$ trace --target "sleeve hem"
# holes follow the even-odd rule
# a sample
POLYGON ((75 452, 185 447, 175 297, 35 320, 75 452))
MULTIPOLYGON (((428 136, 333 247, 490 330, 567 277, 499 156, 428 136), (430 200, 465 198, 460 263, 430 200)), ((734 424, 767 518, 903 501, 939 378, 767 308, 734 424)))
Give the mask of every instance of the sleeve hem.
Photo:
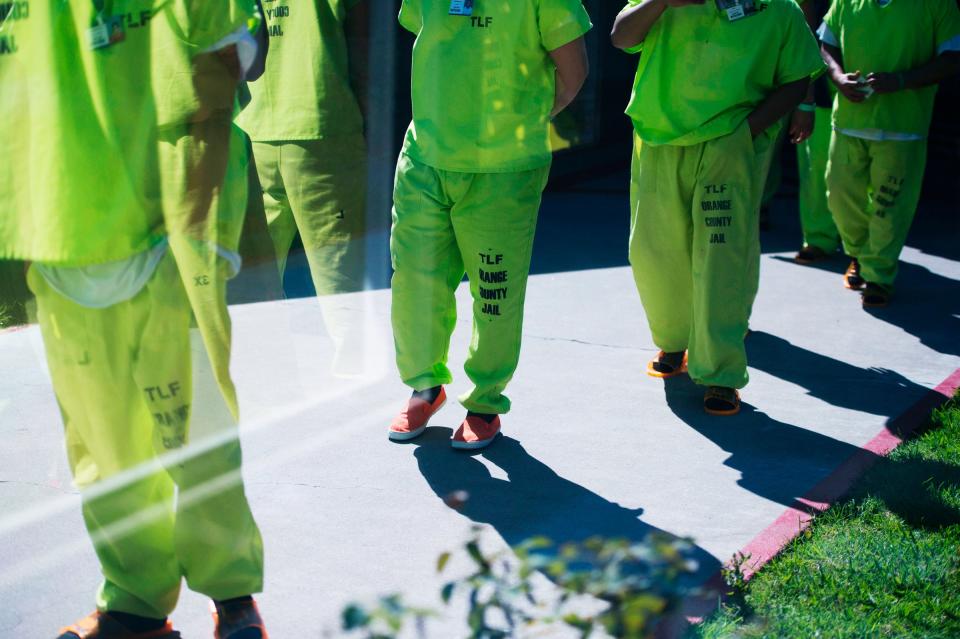
POLYGON ((586 34, 593 26, 589 21, 584 24, 572 19, 571 21, 566 24, 541 36, 544 48, 548 51, 552 51, 561 47, 569 43, 586 34))

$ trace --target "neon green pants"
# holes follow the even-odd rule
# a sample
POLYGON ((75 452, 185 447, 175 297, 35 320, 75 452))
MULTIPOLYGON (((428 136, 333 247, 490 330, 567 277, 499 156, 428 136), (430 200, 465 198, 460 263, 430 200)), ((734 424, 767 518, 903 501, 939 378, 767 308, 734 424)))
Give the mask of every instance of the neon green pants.
POLYGON ((417 391, 452 382, 452 375, 447 365, 449 343, 456 321, 455 291, 466 272, 473 300, 473 337, 464 369, 475 387, 459 399, 468 410, 498 415, 509 411, 511 401, 502 393, 516 369, 519 359, 525 293, 541 196, 549 173, 549 167, 516 173, 462 173, 437 170, 401 154, 397 168, 391 238, 392 280, 392 318, 398 368, 403 382, 417 391))
POLYGON ((804 245, 813 246, 831 253, 839 247, 840 243, 839 233, 830 211, 827 199, 826 174, 832 128, 831 123, 831 109, 818 107, 815 114, 814 127, 811 138, 797 145, 797 154, 799 185, 799 211, 804 245))
POLYGON ((774 140, 771 130, 752 141, 746 121, 733 134, 693 146, 648 145, 635 138, 631 190, 632 219, 630 241, 630 262, 655 344, 666 352, 688 351, 690 377, 698 384, 742 388, 748 381, 744 336, 758 287, 760 250, 758 222, 759 209, 774 140))
POLYGON ((241 452, 236 422, 215 376, 202 339, 191 327, 191 309, 172 253, 167 254, 144 289, 132 299, 101 310, 82 307, 51 289, 35 269, 29 272, 29 283, 36 296, 39 320, 52 379, 64 422, 67 451, 76 483, 81 490, 84 519, 102 567, 104 580, 98 595, 97 608, 159 618, 165 617, 174 609, 182 578, 194 590, 218 600, 259 592, 262 587, 262 541, 244 493, 241 475, 241 452))
POLYGON ((827 175, 828 199, 847 254, 860 261, 862 277, 868 282, 892 287, 898 271, 898 261, 919 202, 926 161, 927 140, 907 141, 871 141, 835 133, 832 139, 827 175))
POLYGON ((364 290, 364 239, 366 224, 366 145, 362 136, 348 136, 306 141, 254 142, 253 150, 262 187, 269 231, 275 248, 279 269, 282 277, 291 245, 298 231, 303 242, 315 287, 319 296, 364 290))

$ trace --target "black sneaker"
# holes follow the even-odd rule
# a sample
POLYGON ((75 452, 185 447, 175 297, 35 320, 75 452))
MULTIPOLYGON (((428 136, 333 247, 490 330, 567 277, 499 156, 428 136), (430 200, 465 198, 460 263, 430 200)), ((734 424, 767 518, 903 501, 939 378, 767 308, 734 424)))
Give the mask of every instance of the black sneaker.
POLYGON ((864 287, 861 294, 862 304, 864 308, 872 308, 885 307, 889 304, 892 293, 890 289, 882 285, 874 283, 867 282, 864 287))
POLYGON ((814 263, 825 259, 829 257, 830 253, 816 246, 808 245, 804 245, 794 257, 794 261, 799 264, 805 265, 814 263))

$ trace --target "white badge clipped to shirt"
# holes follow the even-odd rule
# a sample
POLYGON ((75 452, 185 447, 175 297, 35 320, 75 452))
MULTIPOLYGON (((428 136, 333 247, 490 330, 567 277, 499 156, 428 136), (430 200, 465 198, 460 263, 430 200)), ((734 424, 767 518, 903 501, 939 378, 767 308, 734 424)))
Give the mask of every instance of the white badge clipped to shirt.
POLYGON ((105 19, 99 17, 96 24, 87 30, 87 44, 91 50, 97 50, 105 48, 124 40, 125 36, 122 20, 119 16, 112 16, 105 19))
POLYGON ((728 20, 732 22, 752 15, 759 11, 756 0, 716 0, 716 4, 719 10, 726 15, 728 20))
POLYGON ((449 15, 464 16, 473 16, 473 0, 451 0, 449 12, 449 15))

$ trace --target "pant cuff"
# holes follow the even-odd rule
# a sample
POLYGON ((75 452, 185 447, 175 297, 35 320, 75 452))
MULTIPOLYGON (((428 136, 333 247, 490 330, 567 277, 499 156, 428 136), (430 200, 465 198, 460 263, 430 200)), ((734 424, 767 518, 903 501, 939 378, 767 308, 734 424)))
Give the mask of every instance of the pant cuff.
POLYGON ((403 380, 403 383, 412 389, 417 392, 452 383, 452 376, 439 376, 431 374, 403 380))

